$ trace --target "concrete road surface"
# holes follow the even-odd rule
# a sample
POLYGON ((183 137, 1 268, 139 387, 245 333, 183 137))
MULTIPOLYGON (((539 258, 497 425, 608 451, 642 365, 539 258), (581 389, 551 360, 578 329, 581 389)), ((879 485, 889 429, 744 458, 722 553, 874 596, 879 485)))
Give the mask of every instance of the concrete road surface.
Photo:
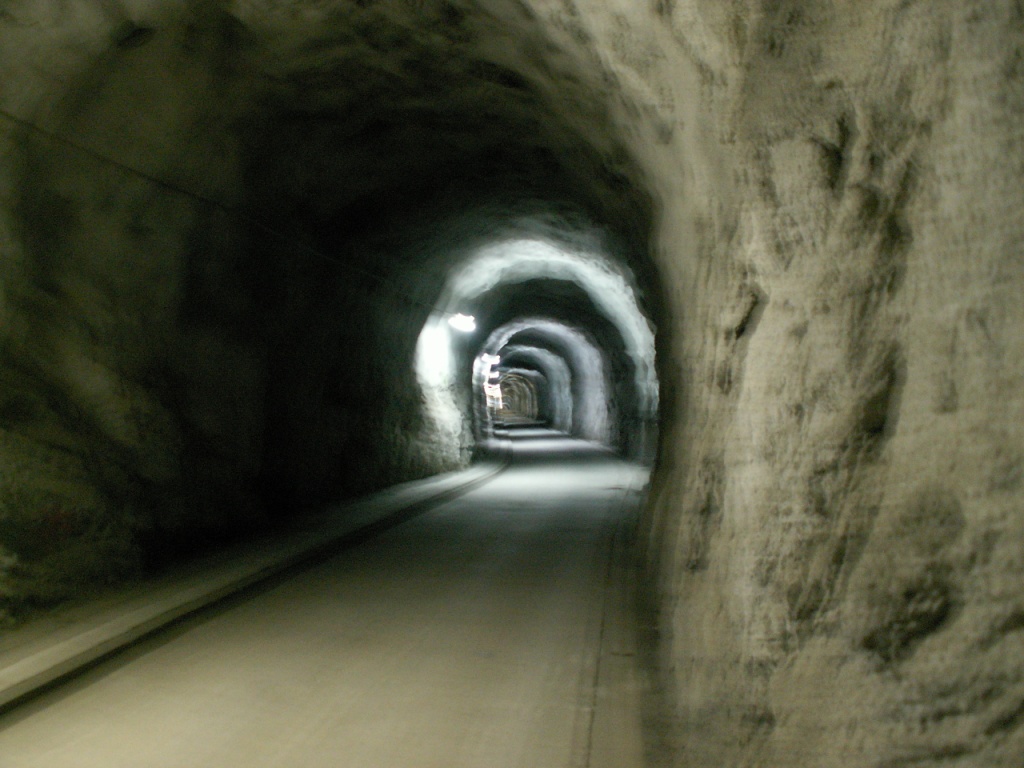
POLYGON ((0 768, 421 768, 630 767, 644 764, 630 615, 614 553, 646 473, 587 444, 535 429, 518 431, 512 468, 485 486, 433 510, 257 596, 185 624, 122 655, 0 719, 0 768))

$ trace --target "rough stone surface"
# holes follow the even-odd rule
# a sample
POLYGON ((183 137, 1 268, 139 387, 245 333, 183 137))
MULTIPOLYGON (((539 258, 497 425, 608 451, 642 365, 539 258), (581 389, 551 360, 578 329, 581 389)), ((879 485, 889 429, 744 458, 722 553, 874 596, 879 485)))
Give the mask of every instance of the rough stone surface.
POLYGON ((692 84, 679 77, 673 117, 683 123, 658 157, 679 153, 677 181, 662 188, 663 218, 659 245, 673 257, 660 260, 674 318, 662 355, 662 381, 675 389, 648 521, 662 611, 665 668, 670 670, 679 761, 682 765, 1013 765, 1024 755, 1022 687, 1020 460, 1021 304, 1010 296, 1020 290, 1022 89, 1016 65, 1024 38, 1024 18, 1014 3, 747 3, 721 4, 661 3, 661 22, 678 45, 650 45, 670 58, 652 67, 662 88, 680 53, 693 65, 692 84))
POLYGON ((667 763, 690 766, 1019 766, 1024 749, 1024 395, 1024 215, 1024 10, 1016 0, 541 0, 357 1, 227 4, 72 2, 0 6, 0 108, 44 131, 0 117, 0 590, 10 601, 64 596, 79 582, 124 576, 152 557, 254 524, 277 509, 459 464, 466 438, 437 432, 420 406, 410 369, 416 335, 458 254, 501 233, 578 239, 600 226, 636 275, 657 334, 662 416, 658 462, 640 540, 657 617, 667 763))

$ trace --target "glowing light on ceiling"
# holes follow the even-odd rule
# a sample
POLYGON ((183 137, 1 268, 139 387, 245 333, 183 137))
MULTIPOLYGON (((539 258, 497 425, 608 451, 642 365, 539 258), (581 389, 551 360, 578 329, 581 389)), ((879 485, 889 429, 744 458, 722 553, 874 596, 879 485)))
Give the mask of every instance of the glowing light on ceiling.
MULTIPOLYGON (((485 379, 498 379, 500 376, 500 372, 494 369, 500 362, 500 356, 484 353, 480 355, 480 361, 486 371, 485 375, 485 379)), ((488 386, 485 382, 485 388, 488 386)))
POLYGON ((466 333, 473 332, 476 328, 475 318, 473 316, 458 313, 448 317, 448 323, 456 330, 466 333))

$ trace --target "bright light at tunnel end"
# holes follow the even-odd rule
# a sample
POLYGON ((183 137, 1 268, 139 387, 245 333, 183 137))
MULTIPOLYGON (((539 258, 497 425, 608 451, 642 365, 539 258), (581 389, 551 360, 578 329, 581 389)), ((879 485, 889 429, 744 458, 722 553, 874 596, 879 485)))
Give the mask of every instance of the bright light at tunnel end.
POLYGON ((454 329, 464 333, 469 333, 476 330, 476 324, 474 316, 458 313, 448 318, 448 322, 454 329))

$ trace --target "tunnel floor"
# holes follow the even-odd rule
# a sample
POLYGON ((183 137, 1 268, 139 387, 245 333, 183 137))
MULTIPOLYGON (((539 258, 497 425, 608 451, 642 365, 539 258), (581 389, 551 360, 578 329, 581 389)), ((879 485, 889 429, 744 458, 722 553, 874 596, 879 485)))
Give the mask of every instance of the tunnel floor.
POLYGON ((442 505, 249 600, 155 638, 0 718, 2 768, 57 768, 289 766, 374 767, 631 766, 643 764, 640 693, 623 543, 647 471, 590 444, 537 428, 513 430, 512 467, 482 487, 442 505))

